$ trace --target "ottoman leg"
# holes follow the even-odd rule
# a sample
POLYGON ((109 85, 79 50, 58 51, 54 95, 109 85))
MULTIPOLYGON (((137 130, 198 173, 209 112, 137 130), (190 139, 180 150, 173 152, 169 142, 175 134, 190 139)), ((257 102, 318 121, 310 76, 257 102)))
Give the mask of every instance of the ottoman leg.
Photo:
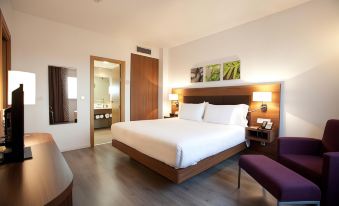
POLYGON ((241 168, 239 165, 238 172, 238 190, 240 188, 240 184, 241 172, 241 168))

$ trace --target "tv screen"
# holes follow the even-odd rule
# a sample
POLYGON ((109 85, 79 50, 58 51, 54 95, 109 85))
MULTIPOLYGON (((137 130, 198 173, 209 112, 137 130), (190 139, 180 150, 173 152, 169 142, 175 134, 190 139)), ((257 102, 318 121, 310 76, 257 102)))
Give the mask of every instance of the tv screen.
POLYGON ((12 155, 13 161, 23 161, 24 159, 24 95, 23 86, 21 83, 20 87, 12 92, 12 96, 11 115, 11 120, 12 124, 11 125, 12 129, 11 134, 12 132, 11 141, 12 155))

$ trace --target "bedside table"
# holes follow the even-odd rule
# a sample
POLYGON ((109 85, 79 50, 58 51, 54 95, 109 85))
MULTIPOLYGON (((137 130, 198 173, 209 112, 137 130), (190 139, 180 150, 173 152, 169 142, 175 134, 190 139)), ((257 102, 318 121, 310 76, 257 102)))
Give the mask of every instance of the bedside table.
POLYGON ((250 146, 242 153, 245 154, 261 154, 269 157, 272 159, 277 160, 277 150, 278 152, 277 135, 278 133, 274 132, 278 130, 270 130, 260 129, 259 130, 257 126, 255 127, 247 127, 246 130, 246 140, 251 141, 250 146))
POLYGON ((262 145, 266 145, 266 143, 272 143, 275 139, 276 138, 273 130, 260 129, 257 127, 247 127, 246 130, 246 140, 250 140, 254 141, 261 142, 262 145))

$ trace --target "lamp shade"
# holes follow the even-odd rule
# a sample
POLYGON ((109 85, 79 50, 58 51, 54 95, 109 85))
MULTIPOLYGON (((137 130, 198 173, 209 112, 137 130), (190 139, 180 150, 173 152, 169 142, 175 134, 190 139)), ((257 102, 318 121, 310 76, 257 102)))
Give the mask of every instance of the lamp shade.
POLYGON ((169 94, 169 100, 172 101, 177 101, 178 99, 178 94, 169 94))
POLYGON ((271 102, 272 100, 272 92, 253 92, 253 101, 264 102, 271 102))
POLYGON ((9 71, 8 74, 8 104, 11 105, 12 103, 12 92, 20 86, 20 84, 23 84, 24 96, 24 104, 27 105, 31 105, 35 104, 36 92, 36 78, 34 73, 25 72, 19 71, 9 71))

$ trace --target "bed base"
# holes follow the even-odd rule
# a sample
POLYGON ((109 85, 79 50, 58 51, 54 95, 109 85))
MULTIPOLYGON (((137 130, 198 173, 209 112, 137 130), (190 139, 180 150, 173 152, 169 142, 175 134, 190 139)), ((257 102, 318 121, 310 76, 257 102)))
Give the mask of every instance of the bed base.
POLYGON ((226 150, 217 154, 204 159, 200 161, 195 165, 190 166, 186 168, 180 169, 176 169, 160 161, 146 155, 140 152, 135 149, 124 144, 116 140, 112 140, 112 146, 118 149, 140 163, 152 170, 167 178, 173 182, 179 184, 188 179, 210 168, 236 154, 240 152, 246 148, 245 143, 242 143, 226 150))

